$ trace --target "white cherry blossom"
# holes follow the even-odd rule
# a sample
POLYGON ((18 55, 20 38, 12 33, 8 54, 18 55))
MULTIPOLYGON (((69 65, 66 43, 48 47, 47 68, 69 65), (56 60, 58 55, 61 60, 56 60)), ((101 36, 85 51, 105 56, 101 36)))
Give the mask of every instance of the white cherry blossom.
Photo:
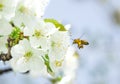
POLYGON ((63 67, 62 66, 63 75, 62 80, 56 84, 74 84, 74 80, 75 80, 77 74, 76 73, 76 72, 78 68, 79 58, 79 54, 78 54, 73 46, 70 46, 65 57, 63 67))
POLYGON ((50 0, 20 0, 18 7, 18 10, 23 13, 26 14, 31 14, 36 16, 39 17, 43 16, 45 9, 45 8, 47 5, 49 1, 50 0))
POLYGON ((70 44, 70 39, 68 31, 59 31, 55 32, 52 36, 51 34, 50 40, 51 44, 50 43, 51 47, 50 45, 49 55, 52 60, 60 60, 64 59, 65 55, 70 44))
POLYGON ((12 58, 9 62, 13 70, 13 71, 23 73, 29 71, 30 75, 35 76, 40 76, 38 75, 45 76, 51 76, 56 77, 62 73, 63 78, 60 84, 69 84, 72 82, 69 82, 75 78, 75 73, 74 73, 77 68, 78 61, 76 57, 75 58, 75 53, 76 51, 72 48, 74 47, 70 47, 70 37, 69 32, 68 32, 71 26, 72 25, 67 25, 65 26, 60 23, 56 20, 52 19, 43 19, 42 16, 44 15, 45 9, 49 1, 50 0, 0 0, 0 54, 3 53, 7 53, 7 48, 6 43, 7 45, 7 39, 10 38, 11 42, 11 54, 12 58), (65 81, 68 80, 70 81, 65 81))
POLYGON ((42 73, 42 72, 45 68, 44 61, 43 63, 42 56, 44 56, 44 52, 42 51, 33 49, 30 44, 28 40, 26 39, 23 40, 18 43, 20 44, 18 44, 13 47, 12 46, 11 54, 13 58, 10 60, 11 65, 14 71, 19 72, 23 72, 30 71, 34 72, 39 71, 38 73, 42 73))
POLYGON ((15 10, 18 0, 0 0, 0 17, 3 17, 7 19, 8 20, 12 19, 10 18, 14 16, 15 12, 15 10))
POLYGON ((31 27, 35 27, 34 26, 37 22, 37 18, 35 16, 31 15, 24 14, 19 12, 16 12, 15 16, 12 18, 12 23, 13 21, 14 25, 18 27, 22 30, 25 28, 23 27, 29 27, 27 28, 31 27))
POLYGON ((30 36, 30 42, 32 46, 32 47, 37 48, 43 49, 44 50, 48 50, 49 46, 49 36, 58 30, 57 29, 52 23, 45 23, 45 22, 41 20, 42 21, 40 21, 33 27, 29 27, 31 28, 25 27, 24 30, 24 35, 26 36, 30 36))
POLYGON ((4 35, 2 36, 7 35, 9 35, 11 33, 12 29, 12 27, 8 21, 3 18, 1 18, 0 21, 0 35, 4 35))
POLYGON ((44 11, 45 9, 49 1, 50 0, 19 0, 17 7, 16 5, 15 15, 12 19, 12 20, 15 25, 16 26, 20 28, 21 28, 22 25, 24 25, 28 27, 32 27, 36 22, 36 18, 39 18, 40 19, 42 15, 43 17, 44 11))

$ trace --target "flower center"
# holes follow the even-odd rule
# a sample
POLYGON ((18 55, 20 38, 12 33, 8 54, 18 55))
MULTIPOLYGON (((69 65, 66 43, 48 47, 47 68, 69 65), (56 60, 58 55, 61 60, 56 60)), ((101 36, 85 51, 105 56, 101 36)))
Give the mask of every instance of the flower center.
POLYGON ((2 11, 4 6, 4 5, 0 3, 0 11, 2 11))
POLYGON ((29 52, 26 52, 24 56, 26 59, 30 59, 32 57, 33 53, 31 51, 27 51, 29 52))
POLYGON ((23 13, 28 14, 29 12, 29 8, 28 10, 25 6, 21 6, 19 9, 20 12, 23 13))
POLYGON ((52 48, 53 47, 55 46, 55 42, 53 41, 51 44, 52 48))
POLYGON ((40 38, 41 37, 41 33, 40 30, 35 30, 34 35, 36 38, 40 38))
POLYGON ((61 67, 62 65, 63 60, 59 61, 55 60, 55 66, 57 67, 61 67))
POLYGON ((58 47, 58 49, 61 45, 61 42, 57 42, 57 43, 53 41, 52 40, 51 46, 54 47, 58 47))

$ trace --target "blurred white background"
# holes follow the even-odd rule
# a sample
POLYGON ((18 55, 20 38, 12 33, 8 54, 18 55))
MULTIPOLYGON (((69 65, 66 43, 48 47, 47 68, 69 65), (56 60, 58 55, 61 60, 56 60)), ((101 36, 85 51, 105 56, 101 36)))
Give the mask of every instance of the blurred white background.
MULTIPOLYGON (((44 18, 54 18, 60 21, 65 24, 69 24, 69 22, 72 26, 71 30, 72 36, 72 38, 78 38, 84 33, 83 37, 81 38, 87 40, 90 44, 89 46, 85 46, 85 48, 80 50, 78 50, 80 55, 79 69, 77 71, 77 76, 74 84, 120 84, 120 25, 114 22, 113 14, 116 9, 120 9, 120 0, 51 0, 46 10, 44 18)), ((12 73, 8 73, 1 76, 0 77, 0 84, 50 84, 48 80, 43 78, 31 78, 25 75, 12 73)), ((4 66, 1 61, 0 64, 0 68, 4 67, 4 66)))

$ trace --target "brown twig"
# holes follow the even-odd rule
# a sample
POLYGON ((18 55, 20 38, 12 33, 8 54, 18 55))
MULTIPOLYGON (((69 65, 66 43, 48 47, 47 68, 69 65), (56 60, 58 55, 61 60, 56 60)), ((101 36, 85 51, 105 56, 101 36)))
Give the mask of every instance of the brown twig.
POLYGON ((6 68, 8 69, 1 69, 0 71, 0 75, 4 74, 5 73, 11 72, 13 70, 10 68, 6 68))
POLYGON ((8 43, 7 47, 8 45, 8 52, 6 53, 1 53, 0 56, 0 60, 5 61, 3 62, 8 61, 12 58, 11 54, 10 50, 11 52, 11 46, 12 48, 11 43, 11 39, 9 37, 7 41, 8 43))

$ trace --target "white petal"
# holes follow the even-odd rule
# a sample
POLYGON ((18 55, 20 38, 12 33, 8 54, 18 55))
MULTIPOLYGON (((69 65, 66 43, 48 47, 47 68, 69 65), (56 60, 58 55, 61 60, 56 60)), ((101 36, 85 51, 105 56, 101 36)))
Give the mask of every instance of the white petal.
POLYGON ((20 45, 14 45, 16 46, 12 47, 11 52, 12 57, 16 57, 14 58, 18 57, 22 57, 24 55, 25 51, 24 47, 20 45))
POLYGON ((30 44, 27 39, 24 39, 20 41, 19 44, 16 45, 12 47, 11 52, 12 57, 20 57, 24 56, 25 52, 30 51, 31 51, 31 47, 30 44))
POLYGON ((12 20, 15 25, 16 26, 20 28, 22 30, 24 29, 20 26, 23 24, 26 26, 24 27, 31 28, 35 27, 36 21, 37 21, 35 16, 27 15, 23 14, 19 12, 16 12, 15 17, 12 18, 12 20))
POLYGON ((2 18, 0 20, 0 35, 9 35, 10 34, 12 30, 12 26, 10 25, 8 21, 2 18))
POLYGON ((44 30, 44 34, 47 36, 52 34, 56 32, 57 31, 59 30, 55 27, 56 26, 51 23, 46 23, 44 30))
POLYGON ((35 38, 37 37, 30 37, 30 41, 31 45, 33 48, 42 49, 46 51, 46 49, 47 51, 49 47, 49 43, 47 42, 49 42, 47 38, 45 37, 35 38))
POLYGON ((13 1, 9 0, 0 0, 0 2, 3 6, 2 11, 0 11, 0 15, 9 21, 10 21, 10 19, 14 16, 15 12, 15 10, 18 0, 11 0, 13 1))
POLYGON ((25 58, 23 57, 19 58, 15 58, 10 60, 11 67, 12 67, 15 72, 25 72, 29 70, 29 68, 25 58))
POLYGON ((30 43, 27 39, 24 39, 20 41, 18 45, 22 46, 23 47, 25 51, 30 51, 32 49, 30 43))
POLYGON ((64 58, 68 48, 70 44, 70 40, 68 32, 61 32, 59 31, 55 33, 51 36, 51 44, 51 48, 49 52, 50 57, 54 58, 55 59, 59 59, 57 60, 62 59, 64 58), (53 44, 54 42, 54 45, 52 45, 53 44), (58 53, 59 53, 59 54, 58 55, 58 53))
POLYGON ((49 1, 50 0, 36 0, 32 1, 34 0, 29 0, 29 2, 26 1, 27 5, 29 8, 29 9, 33 9, 31 10, 36 13, 37 17, 39 17, 43 16, 45 8, 47 5, 49 1))
POLYGON ((70 30, 71 26, 71 24, 67 24, 66 26, 65 24, 65 29, 68 30, 70 30))
POLYGON ((45 69, 44 61, 42 60, 42 56, 41 58, 36 56, 35 56, 31 57, 31 59, 29 61, 29 66, 30 70, 36 70, 34 71, 39 70, 41 71, 44 67, 45 69))
POLYGON ((25 27, 23 31, 24 32, 24 36, 32 36, 34 33, 34 29, 32 27, 31 29, 27 27, 25 27))

